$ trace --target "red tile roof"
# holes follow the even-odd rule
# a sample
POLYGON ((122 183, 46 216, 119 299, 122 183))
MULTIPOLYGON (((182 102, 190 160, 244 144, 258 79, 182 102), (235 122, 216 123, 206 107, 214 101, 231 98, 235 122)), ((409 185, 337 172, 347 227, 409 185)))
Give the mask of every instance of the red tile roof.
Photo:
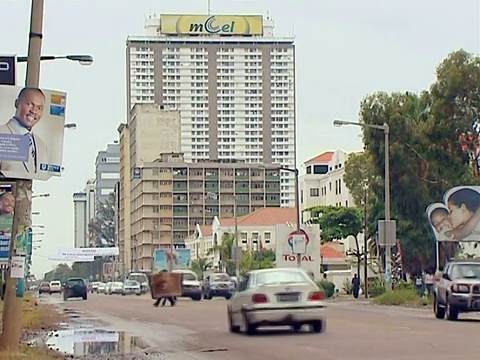
POLYGON ((304 162, 304 164, 314 163, 318 162, 327 163, 331 161, 333 157, 334 153, 335 152, 330 151, 329 152, 325 152, 314 157, 304 162))
POLYGON ((339 250, 335 249, 336 245, 329 243, 324 243, 326 244, 322 244, 320 248, 320 252, 321 256, 325 259, 343 259, 345 258, 345 254, 339 250))
POLYGON ((203 225, 205 226, 200 226, 200 229, 202 236, 207 236, 212 235, 213 231, 212 230, 212 226, 210 225, 203 225))
MULTIPOLYGON (((296 223, 296 208, 267 207, 255 211, 249 214, 242 216, 237 219, 238 226, 273 226, 279 224, 283 224, 287 222, 296 223)), ((220 226, 233 226, 235 222, 234 218, 230 218, 226 219, 220 219, 220 226)))

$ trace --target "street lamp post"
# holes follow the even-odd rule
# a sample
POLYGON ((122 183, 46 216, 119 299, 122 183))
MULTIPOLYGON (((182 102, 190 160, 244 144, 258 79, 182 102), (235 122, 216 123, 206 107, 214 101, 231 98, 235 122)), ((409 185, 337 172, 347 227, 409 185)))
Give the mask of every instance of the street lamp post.
MULTIPOLYGON (((339 127, 345 125, 351 125, 381 130, 384 132, 385 161, 384 172, 385 184, 384 188, 385 194, 385 221, 387 224, 390 220, 390 180, 389 157, 389 126, 386 122, 382 125, 368 124, 364 123, 341 120, 334 120, 333 125, 339 127)), ((389 239, 385 238, 386 243, 385 260, 385 269, 386 285, 387 291, 391 291, 391 264, 390 266, 391 250, 390 243, 389 239)), ((386 236, 390 234, 386 231, 386 236)), ((387 229, 387 226, 384 227, 387 229)))
MULTIPOLYGON (((42 56, 40 57, 40 61, 46 61, 64 59, 77 62, 81 65, 83 65, 88 66, 93 64, 93 57, 90 55, 73 55, 55 56, 49 55, 47 56, 42 56)), ((28 58, 29 57, 22 56, 21 57, 17 57, 17 62, 27 62, 28 58)))
MULTIPOLYGON (((291 168, 281 166, 278 170, 283 170, 289 172, 291 172, 295 174, 295 196, 296 218, 296 232, 297 236, 302 234, 301 227, 301 217, 300 204, 300 200, 299 191, 300 193, 299 184, 299 170, 296 168, 293 169, 291 168)), ((301 258, 302 254, 298 252, 297 257, 297 267, 301 267, 301 258)))

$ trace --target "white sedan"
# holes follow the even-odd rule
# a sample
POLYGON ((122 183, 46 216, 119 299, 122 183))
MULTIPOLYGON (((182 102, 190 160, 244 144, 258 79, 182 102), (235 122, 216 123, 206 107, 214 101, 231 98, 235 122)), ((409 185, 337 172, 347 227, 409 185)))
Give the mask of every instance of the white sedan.
POLYGON ((303 325, 309 325, 313 332, 320 333, 324 331, 326 326, 325 306, 323 302, 325 295, 306 272, 299 268, 277 268, 273 269, 256 270, 247 273, 238 286, 238 290, 227 304, 229 331, 237 334, 241 329, 250 336, 256 333, 257 328, 264 326, 291 326, 294 331, 299 331, 303 325))

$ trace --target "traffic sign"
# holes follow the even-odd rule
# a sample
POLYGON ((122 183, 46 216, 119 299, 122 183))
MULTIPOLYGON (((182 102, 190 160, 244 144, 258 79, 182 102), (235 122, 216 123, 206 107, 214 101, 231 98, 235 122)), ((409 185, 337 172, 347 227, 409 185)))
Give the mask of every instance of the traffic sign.
POLYGON ((8 56, 9 55, 0 55, 0 85, 7 85, 16 86, 16 57, 12 55, 8 56))

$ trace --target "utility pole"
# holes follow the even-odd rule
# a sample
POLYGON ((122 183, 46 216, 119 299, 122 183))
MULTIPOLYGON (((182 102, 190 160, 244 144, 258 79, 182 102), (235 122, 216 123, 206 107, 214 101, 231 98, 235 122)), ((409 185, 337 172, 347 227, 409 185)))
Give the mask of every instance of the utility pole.
POLYGON ((368 242, 367 233, 368 227, 367 206, 367 187, 365 184, 364 189, 364 243, 364 252, 363 250, 364 256, 364 288, 365 298, 368 299, 368 255, 369 251, 368 250, 368 242))
POLYGON ((235 272, 237 280, 240 279, 240 265, 238 250, 239 245, 238 236, 238 228, 237 207, 237 202, 236 195, 235 193, 233 197, 234 199, 234 221, 235 241, 235 272))
MULTIPOLYGON (((11 270, 12 258, 15 254, 15 241, 19 226, 31 226, 31 201, 32 181, 17 179, 15 189, 15 200, 14 217, 9 252, 9 267, 7 275, 6 293, 3 311, 3 327, 0 339, 0 349, 3 351, 18 352, 21 337, 22 303, 22 298, 16 296, 17 279, 11 277, 11 270)), ((28 54, 26 76, 26 87, 39 88, 40 67, 42 39, 44 0, 32 0, 31 11, 30 28, 28 54)))

